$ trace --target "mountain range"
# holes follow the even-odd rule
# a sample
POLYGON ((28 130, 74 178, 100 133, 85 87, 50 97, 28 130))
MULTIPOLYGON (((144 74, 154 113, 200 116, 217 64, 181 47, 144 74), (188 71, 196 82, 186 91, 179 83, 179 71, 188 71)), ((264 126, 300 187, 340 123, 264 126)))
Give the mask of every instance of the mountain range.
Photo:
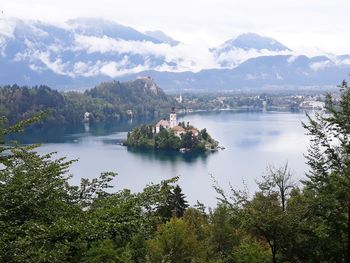
POLYGON ((311 86, 322 87, 336 84, 350 73, 350 55, 327 55, 313 57, 297 54, 287 46, 272 38, 252 33, 246 33, 226 41, 219 46, 208 49, 204 47, 195 48, 176 40, 159 30, 141 32, 133 28, 102 19, 92 18, 80 18, 67 21, 60 25, 56 25, 38 21, 3 18, 0 22, 0 85, 16 83, 20 85, 36 85, 43 84, 60 89, 82 89, 91 88, 101 81, 133 79, 139 76, 152 76, 164 90, 229 90, 249 88, 298 86, 311 86))

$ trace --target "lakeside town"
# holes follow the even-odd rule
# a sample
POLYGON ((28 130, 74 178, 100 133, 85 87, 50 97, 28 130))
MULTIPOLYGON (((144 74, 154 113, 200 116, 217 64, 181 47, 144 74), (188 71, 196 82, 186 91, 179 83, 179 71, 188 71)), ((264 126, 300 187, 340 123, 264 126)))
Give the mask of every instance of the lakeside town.
MULTIPOLYGON (((209 93, 207 94, 187 94, 176 96, 175 98, 182 107, 179 109, 178 113, 184 113, 207 110, 230 110, 234 109, 259 110, 270 110, 291 111, 314 110, 321 110, 325 105, 326 95, 322 94, 304 95, 306 94, 297 95, 299 94, 287 95, 272 95, 268 94, 252 95, 247 94, 243 95, 209 93)), ((339 95, 336 93, 331 95, 336 103, 339 99, 339 95)))

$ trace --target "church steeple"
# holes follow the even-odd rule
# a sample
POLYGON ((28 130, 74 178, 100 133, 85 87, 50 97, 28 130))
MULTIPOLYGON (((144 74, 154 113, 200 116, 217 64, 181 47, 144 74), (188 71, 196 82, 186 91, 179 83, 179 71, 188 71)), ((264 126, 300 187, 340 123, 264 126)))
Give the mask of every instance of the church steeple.
POLYGON ((170 128, 174 128, 177 124, 177 119, 176 114, 175 107, 172 107, 172 109, 170 115, 169 122, 170 128))

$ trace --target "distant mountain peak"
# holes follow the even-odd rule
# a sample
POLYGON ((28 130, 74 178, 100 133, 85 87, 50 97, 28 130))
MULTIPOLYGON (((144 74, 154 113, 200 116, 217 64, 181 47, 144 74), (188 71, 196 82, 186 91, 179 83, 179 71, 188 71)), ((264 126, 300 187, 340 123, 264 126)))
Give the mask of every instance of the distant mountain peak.
POLYGON ((249 32, 240 35, 235 38, 226 41, 218 47, 210 49, 214 56, 217 60, 220 65, 225 68, 233 68, 237 66, 248 59, 263 56, 286 55, 291 54, 292 50, 287 47, 276 40, 272 38, 259 35, 254 33, 249 32))
POLYGON ((85 35, 90 36, 101 37, 106 36, 111 38, 128 40, 143 41, 149 41, 155 43, 161 43, 161 41, 155 38, 151 37, 136 30, 131 27, 122 25, 110 20, 105 19, 101 18, 87 17, 79 17, 81 18, 72 19, 67 21, 66 24, 73 29, 76 33, 85 35))
POLYGON ((278 41, 272 38, 264 36, 259 35, 255 33, 248 32, 240 35, 233 39, 231 39, 223 43, 217 50, 226 51, 230 49, 237 48, 245 50, 255 49, 257 50, 261 50, 265 49, 271 51, 292 51, 292 50, 278 41))
POLYGON ((180 42, 167 35, 162 31, 158 30, 153 30, 155 31, 145 31, 144 33, 149 36, 159 40, 172 46, 175 46, 179 44, 180 42))

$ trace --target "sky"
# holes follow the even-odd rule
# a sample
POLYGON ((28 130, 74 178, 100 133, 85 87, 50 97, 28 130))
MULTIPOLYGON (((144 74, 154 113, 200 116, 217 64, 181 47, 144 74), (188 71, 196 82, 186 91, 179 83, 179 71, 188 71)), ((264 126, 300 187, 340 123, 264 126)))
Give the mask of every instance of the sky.
POLYGON ((213 0, 179 0, 173 1, 161 0, 56 0, 0 0, 0 16, 42 20, 55 23, 61 23, 69 19, 80 17, 102 17, 126 25, 131 26, 140 31, 160 29, 172 37, 184 43, 195 46, 213 47, 242 33, 251 32, 273 37, 297 52, 310 55, 316 55, 320 53, 333 53, 337 54, 350 53, 350 24, 349 20, 350 0, 213 0))

